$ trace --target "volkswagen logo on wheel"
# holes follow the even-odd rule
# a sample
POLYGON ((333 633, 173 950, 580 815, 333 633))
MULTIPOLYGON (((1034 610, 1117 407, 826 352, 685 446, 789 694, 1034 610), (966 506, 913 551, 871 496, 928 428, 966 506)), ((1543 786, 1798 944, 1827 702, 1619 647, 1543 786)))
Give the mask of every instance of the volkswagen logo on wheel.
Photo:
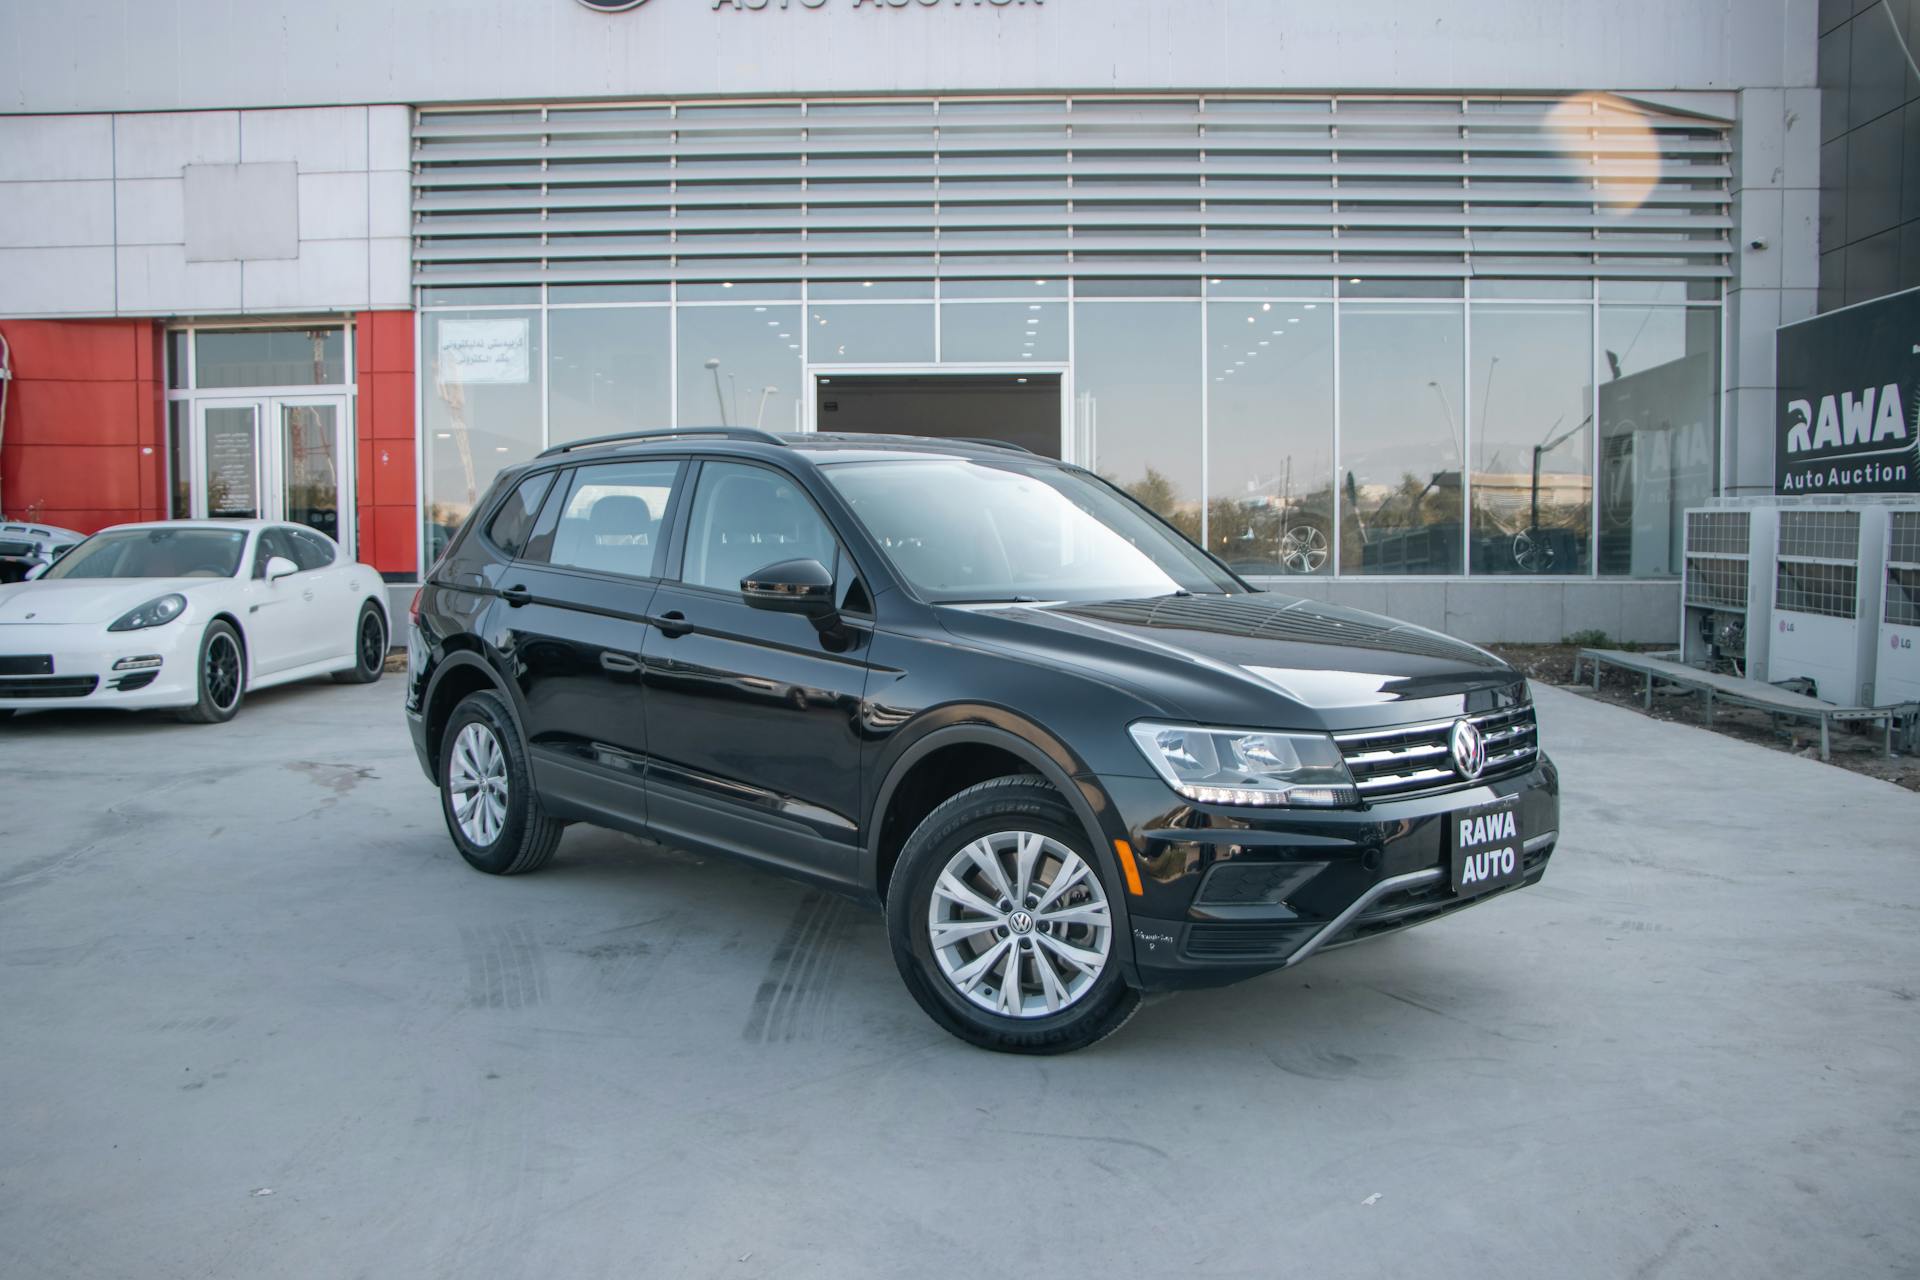
POLYGON ((1471 780, 1479 776, 1486 766, 1486 747, 1484 739, 1478 728, 1469 721, 1463 719, 1455 722, 1451 730, 1450 741, 1452 760, 1457 771, 1463 779, 1471 780))
POLYGON ((1009 930, 1014 934, 1023 936, 1032 932, 1035 924, 1034 918, 1027 910, 1016 910, 1008 919, 1009 930))
POLYGON ((600 12, 618 12, 632 9, 644 4, 647 0, 577 0, 584 6, 600 12))

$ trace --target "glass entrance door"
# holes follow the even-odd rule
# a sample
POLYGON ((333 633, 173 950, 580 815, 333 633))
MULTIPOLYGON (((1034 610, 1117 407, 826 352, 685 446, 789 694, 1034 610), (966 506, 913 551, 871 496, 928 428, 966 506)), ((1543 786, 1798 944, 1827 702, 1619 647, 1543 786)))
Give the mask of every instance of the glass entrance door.
POLYGON ((208 401, 199 402, 197 416, 194 515, 198 518, 263 519, 263 473, 260 436, 263 405, 258 402, 208 401))
POLYGON ((351 469, 346 464, 347 397, 304 395, 196 400, 192 450, 192 515, 202 519, 270 519, 305 524, 332 537, 353 555, 351 469))

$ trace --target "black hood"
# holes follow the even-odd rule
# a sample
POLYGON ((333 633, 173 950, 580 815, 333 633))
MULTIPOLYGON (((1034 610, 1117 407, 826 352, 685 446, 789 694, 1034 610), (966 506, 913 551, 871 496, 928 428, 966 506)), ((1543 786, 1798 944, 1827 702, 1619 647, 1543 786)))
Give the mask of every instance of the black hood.
POLYGON ((1337 730, 1434 719, 1510 704, 1525 697, 1525 681, 1511 666, 1483 650, 1433 631, 1358 610, 1263 591, 1237 596, 1178 596, 1038 606, 998 606, 975 613, 952 629, 1027 651, 1042 659, 1096 673, 1175 714, 1217 722, 1337 730))

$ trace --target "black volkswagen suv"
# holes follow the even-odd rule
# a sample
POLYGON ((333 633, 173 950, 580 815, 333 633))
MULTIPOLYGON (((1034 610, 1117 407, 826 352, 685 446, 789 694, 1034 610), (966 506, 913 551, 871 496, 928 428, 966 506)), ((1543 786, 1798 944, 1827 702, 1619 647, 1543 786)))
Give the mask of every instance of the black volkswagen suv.
POLYGON ((1008 1052, 1058 1052, 1090 1044, 1122 1026, 1149 990, 1229 982, 1299 962, 1315 952, 1431 919, 1541 878, 1558 836, 1558 774, 1539 746, 1526 680, 1492 655, 1429 630, 1251 588, 1126 494, 1091 472, 990 443, 714 429, 645 433, 566 445, 503 473, 429 574, 413 606, 406 715, 459 852, 482 872, 517 875, 547 863, 566 823, 586 822, 745 858, 882 905, 904 982, 936 1022, 971 1043, 1008 1052))

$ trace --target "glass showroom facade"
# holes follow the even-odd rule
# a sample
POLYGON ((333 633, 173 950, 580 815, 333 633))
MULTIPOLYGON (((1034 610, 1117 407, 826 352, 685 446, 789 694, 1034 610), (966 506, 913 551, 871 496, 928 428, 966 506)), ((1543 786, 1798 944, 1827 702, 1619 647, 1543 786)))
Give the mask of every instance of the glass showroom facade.
POLYGON ((1107 475, 1247 575, 1666 577, 1678 571, 1680 512, 1717 492, 1722 290, 1729 257, 1726 125, 1591 98, 1137 98, 656 104, 419 112, 415 128, 415 276, 419 305, 424 550, 431 557, 500 468, 564 441, 643 427, 741 424, 788 432, 822 429, 821 382, 901 373, 1023 375, 1059 389, 1061 456, 1107 475))

